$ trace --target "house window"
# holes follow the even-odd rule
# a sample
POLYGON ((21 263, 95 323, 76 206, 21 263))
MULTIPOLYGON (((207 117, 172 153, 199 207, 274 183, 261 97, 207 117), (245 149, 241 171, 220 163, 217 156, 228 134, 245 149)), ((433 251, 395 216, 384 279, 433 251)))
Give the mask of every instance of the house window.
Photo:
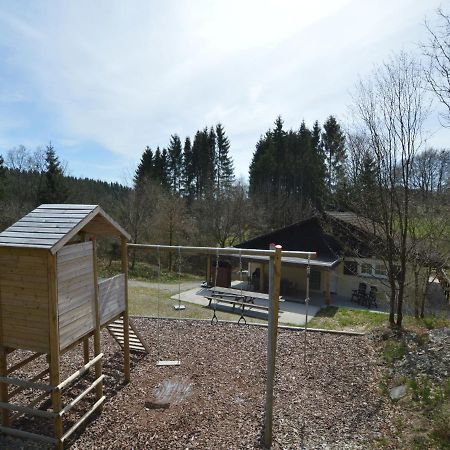
POLYGON ((355 261, 344 261, 344 275, 351 275, 356 276, 358 273, 358 263, 355 261))
POLYGON ((381 263, 375 265, 375 275, 378 276, 386 277, 387 275, 387 271, 385 265, 381 263))
POLYGON ((321 286, 321 272, 317 270, 311 270, 310 275, 310 289, 313 290, 320 290, 321 286))
POLYGON ((372 264, 368 263, 362 263, 361 266, 361 274, 364 275, 373 275, 373 268, 372 264))

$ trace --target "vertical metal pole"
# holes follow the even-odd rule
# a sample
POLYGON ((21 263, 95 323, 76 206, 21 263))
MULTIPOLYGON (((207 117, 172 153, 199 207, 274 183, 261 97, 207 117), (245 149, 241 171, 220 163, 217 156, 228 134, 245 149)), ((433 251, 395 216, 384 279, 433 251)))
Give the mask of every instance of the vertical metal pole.
POLYGON ((269 266, 269 309, 268 332, 267 367, 266 396, 265 407, 264 438, 264 442, 265 448, 271 448, 272 444, 273 412, 273 394, 275 373, 275 369, 277 342, 278 325, 279 303, 280 284, 281 272, 281 260, 282 246, 271 244, 270 249, 275 251, 275 255, 270 257, 269 266))

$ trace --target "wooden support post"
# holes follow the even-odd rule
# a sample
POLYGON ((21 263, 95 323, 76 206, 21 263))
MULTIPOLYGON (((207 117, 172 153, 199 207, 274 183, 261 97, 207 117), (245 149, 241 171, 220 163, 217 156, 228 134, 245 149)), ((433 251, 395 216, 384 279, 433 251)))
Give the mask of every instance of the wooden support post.
MULTIPOLYGON (((7 376, 7 352, 5 347, 1 345, 0 350, 0 376, 4 377, 7 376)), ((0 401, 4 403, 8 402, 8 383, 0 383, 0 401)), ((2 425, 6 427, 10 426, 10 413, 8 409, 3 409, 1 414, 2 418, 2 425)))
POLYGON ((83 337, 83 354, 84 364, 87 364, 89 361, 90 356, 89 351, 89 338, 87 335, 84 339, 83 337))
MULTIPOLYGON (((58 314, 58 297, 56 277, 57 276, 56 265, 56 256, 48 252, 48 258, 47 271, 48 275, 49 299, 49 351, 50 349, 49 358, 50 384, 54 388, 60 384, 60 348, 59 337, 58 314)), ((61 393, 60 389, 54 389, 51 395, 53 412, 57 414, 54 419, 54 434, 57 441, 56 448, 60 450, 63 448, 62 440, 63 434, 63 427, 62 418, 59 414, 62 408, 61 393)))
POLYGON ((211 255, 208 255, 207 258, 207 267, 206 280, 207 284, 211 283, 211 255))
POLYGON ((325 301, 326 305, 330 305, 331 303, 330 282, 330 272, 331 271, 327 270, 325 272, 325 292, 324 290, 325 301))
POLYGON ((122 236, 121 238, 122 268, 125 278, 125 294, 125 310, 123 316, 124 344, 124 371, 125 381, 128 382, 130 381, 130 360, 129 337, 129 321, 128 298, 128 257, 127 242, 126 238, 122 236))
POLYGON ((259 290, 260 292, 264 292, 265 279, 264 268, 264 264, 260 264, 260 273, 259 286, 259 290))
MULTIPOLYGON (((89 361, 89 338, 87 335, 83 340, 83 354, 84 364, 87 364, 89 361)), ((84 242, 88 241, 88 236, 86 232, 82 231, 79 233, 82 241, 84 242)))
MULTIPOLYGON (((94 307, 95 317, 94 340, 94 358, 101 354, 101 341, 100 316, 99 299, 98 278, 97 257, 96 246, 96 242, 97 241, 93 240, 93 257, 94 279, 94 307)), ((99 358, 95 365, 95 378, 97 379, 101 377, 102 373, 102 358, 99 358)), ((103 396, 103 383, 101 382, 96 385, 96 401, 100 400, 103 396)), ((99 410, 101 411, 103 405, 100 405, 99 410)))
POLYGON ((267 367, 266 396, 265 407, 264 434, 264 443, 266 448, 271 448, 272 444, 273 412, 273 395, 275 372, 278 326, 279 304, 280 285, 281 275, 281 260, 282 246, 271 244, 270 249, 275 251, 275 255, 270 257, 269 266, 269 309, 268 332, 267 367))

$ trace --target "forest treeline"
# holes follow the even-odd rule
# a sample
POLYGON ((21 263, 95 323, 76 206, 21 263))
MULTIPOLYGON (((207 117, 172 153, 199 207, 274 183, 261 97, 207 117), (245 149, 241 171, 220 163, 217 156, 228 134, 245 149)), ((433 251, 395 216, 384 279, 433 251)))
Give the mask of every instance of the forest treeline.
MULTIPOLYGON (((330 116, 321 127, 317 120, 310 128, 302 121, 297 130, 285 130, 282 117, 277 117, 272 128, 266 131, 256 144, 249 170, 248 184, 243 180, 236 179, 230 147, 231 143, 222 124, 198 130, 193 136, 182 139, 176 134, 169 137, 167 147, 153 150, 148 146, 144 149, 130 186, 65 175, 68 169, 61 162, 52 145, 32 151, 22 146, 11 149, 0 157, 0 200, 2 209, 0 228, 4 229, 41 203, 75 203, 100 204, 123 224, 130 232, 135 242, 157 242, 169 244, 217 245, 222 246, 233 245, 251 236, 293 223, 317 211, 330 210, 355 210, 355 199, 361 198, 361 193, 376 189, 376 162, 368 150, 367 136, 346 131, 334 116, 330 116)), ((430 148, 415 156, 411 174, 411 181, 418 198, 425 206, 432 196, 440 196, 445 203, 450 187, 450 150, 430 148)))

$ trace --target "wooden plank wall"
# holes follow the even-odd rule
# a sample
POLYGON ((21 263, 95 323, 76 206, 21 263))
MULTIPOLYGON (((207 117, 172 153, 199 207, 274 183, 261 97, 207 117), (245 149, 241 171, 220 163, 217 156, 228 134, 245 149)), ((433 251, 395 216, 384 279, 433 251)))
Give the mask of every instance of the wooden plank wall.
POLYGON ((62 350, 80 338, 94 329, 95 323, 94 298, 95 294, 94 283, 93 252, 93 242, 82 242, 84 243, 68 245, 64 247, 57 252, 58 309, 59 319, 60 349, 62 350))
POLYGON ((45 353, 49 352, 48 294, 47 265, 47 250, 28 249, 0 247, 0 305, 2 328, 0 345, 45 353))
POLYGON ((100 317, 100 325, 104 324, 125 310, 125 274, 120 274, 113 277, 99 282, 99 295, 100 317))

